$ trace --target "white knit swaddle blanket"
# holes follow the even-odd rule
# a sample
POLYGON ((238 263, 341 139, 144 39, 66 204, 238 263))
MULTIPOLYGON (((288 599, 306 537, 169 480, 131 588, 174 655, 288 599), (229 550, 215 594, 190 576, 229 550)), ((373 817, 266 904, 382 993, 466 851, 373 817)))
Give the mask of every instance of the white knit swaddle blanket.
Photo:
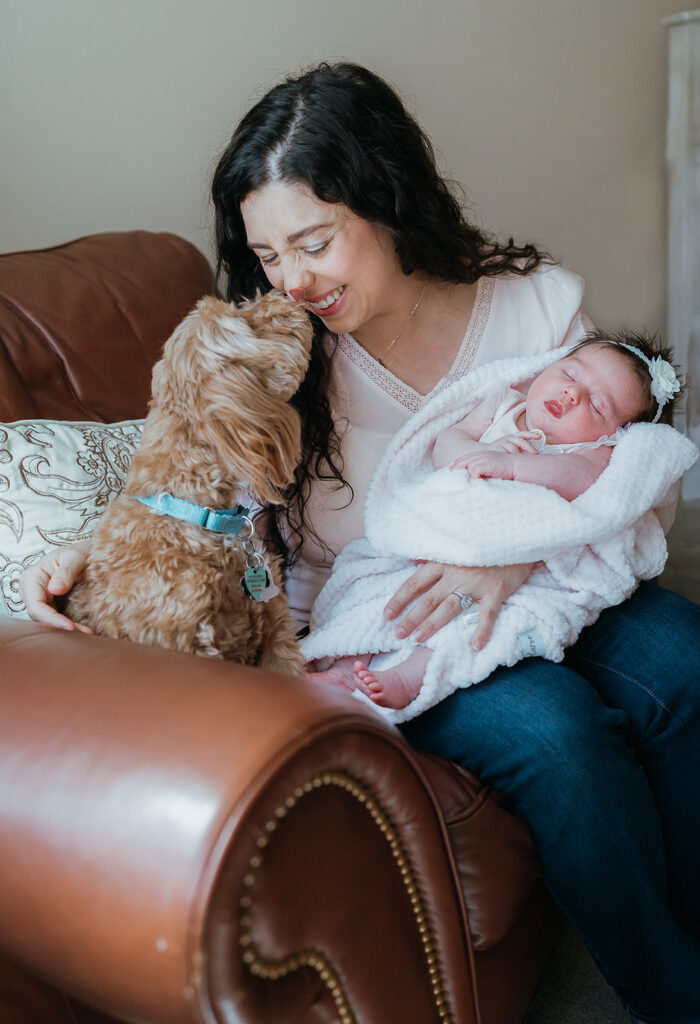
POLYGON ((441 431, 462 419, 475 405, 498 388, 519 387, 565 353, 558 351, 496 362, 474 370, 445 389, 413 416, 389 443, 375 471, 365 505, 365 537, 348 545, 336 559, 332 573, 313 606, 310 635, 301 643, 306 660, 364 653, 397 652, 394 662, 408 656, 415 642, 395 638, 396 623, 383 620, 383 608, 398 588, 415 570, 417 558, 466 566, 508 565, 523 562, 543 562, 503 605, 488 644, 478 653, 469 647, 479 609, 454 618, 426 643, 433 651, 420 693, 408 707, 399 711, 377 709, 394 723, 417 716, 458 688, 484 680, 498 665, 510 666, 529 652, 560 662, 564 649, 606 608, 626 599, 641 579, 650 579, 662 572, 667 553, 664 533, 653 510, 675 502, 677 481, 699 456, 695 445, 669 425, 639 423, 624 431, 607 467, 588 490, 570 502, 543 486, 513 481, 471 479, 466 471, 434 470, 431 459, 432 443, 441 431))

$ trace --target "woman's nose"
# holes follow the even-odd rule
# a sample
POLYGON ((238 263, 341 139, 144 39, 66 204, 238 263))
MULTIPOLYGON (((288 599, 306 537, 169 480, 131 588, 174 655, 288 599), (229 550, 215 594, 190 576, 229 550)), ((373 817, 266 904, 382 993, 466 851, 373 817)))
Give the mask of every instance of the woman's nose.
POLYGON ((284 269, 284 289, 291 298, 296 302, 301 301, 311 294, 309 290, 313 282, 313 276, 309 269, 300 262, 290 262, 284 269))

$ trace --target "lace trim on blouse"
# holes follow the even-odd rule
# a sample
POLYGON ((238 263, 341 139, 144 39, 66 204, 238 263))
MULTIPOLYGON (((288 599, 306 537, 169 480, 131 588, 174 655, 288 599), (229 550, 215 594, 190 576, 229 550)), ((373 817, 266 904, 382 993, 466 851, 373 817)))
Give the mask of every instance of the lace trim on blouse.
POLYGON ((428 400, 465 374, 470 369, 479 347, 490 313, 495 283, 495 278, 482 277, 478 281, 474 306, 466 333, 454 362, 447 374, 441 378, 428 394, 422 395, 404 382, 371 356, 351 335, 346 333, 338 335, 338 347, 374 383, 398 403, 412 412, 418 411, 428 400))

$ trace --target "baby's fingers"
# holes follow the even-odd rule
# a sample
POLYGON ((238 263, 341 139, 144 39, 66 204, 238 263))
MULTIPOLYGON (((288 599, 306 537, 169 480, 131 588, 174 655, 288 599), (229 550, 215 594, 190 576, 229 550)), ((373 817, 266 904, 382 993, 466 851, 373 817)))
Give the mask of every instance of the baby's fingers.
POLYGON ((514 454, 520 452, 528 452, 533 453, 537 451, 531 439, 526 436, 517 435, 503 439, 502 444, 502 449, 507 452, 514 454))

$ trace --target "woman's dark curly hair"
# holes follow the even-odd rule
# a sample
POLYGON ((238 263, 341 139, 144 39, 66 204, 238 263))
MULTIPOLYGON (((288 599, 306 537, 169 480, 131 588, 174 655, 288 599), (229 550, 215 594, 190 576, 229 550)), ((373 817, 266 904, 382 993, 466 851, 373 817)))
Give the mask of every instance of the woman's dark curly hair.
MULTIPOLYGON (((471 284, 483 276, 530 273, 548 257, 532 245, 498 244, 466 221, 459 201, 437 171, 433 149, 427 137, 391 87, 371 71, 351 63, 321 64, 274 87, 242 118, 220 159, 213 178, 212 197, 216 215, 217 277, 229 300, 240 301, 270 287, 258 258, 248 247, 240 206, 247 196, 273 180, 305 185, 322 201, 343 204, 358 216, 391 232, 404 274, 419 271, 446 282, 471 284)), ((339 438, 334 426, 328 394, 331 358, 320 345, 327 328, 317 323, 308 374, 293 401, 302 418, 302 458, 284 508, 275 510, 275 521, 267 527, 270 540, 288 539, 281 547, 292 560, 300 548, 302 530, 315 535, 305 510, 313 476, 337 481, 339 488, 346 487, 339 438)))

